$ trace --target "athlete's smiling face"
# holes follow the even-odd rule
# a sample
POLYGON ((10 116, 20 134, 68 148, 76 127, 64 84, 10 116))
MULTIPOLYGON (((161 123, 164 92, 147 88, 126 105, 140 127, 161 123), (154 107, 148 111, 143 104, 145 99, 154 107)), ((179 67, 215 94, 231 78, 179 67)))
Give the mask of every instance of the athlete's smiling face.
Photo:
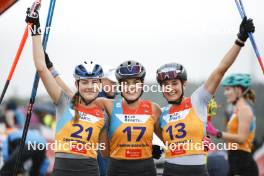
MULTIPOLYGON (((100 79, 81 79, 79 82, 79 91, 81 95, 85 100, 89 101, 95 99, 98 95, 101 88, 101 84, 100 79)), ((78 82, 76 82, 76 86, 78 90, 78 82)))
POLYGON ((143 91, 143 83, 140 79, 134 78, 130 78, 132 79, 128 79, 121 81, 121 88, 122 94, 126 100, 132 101, 137 99, 137 98, 141 96, 141 92, 143 91))
POLYGON ((163 89, 163 93, 164 97, 168 100, 166 101, 176 101, 181 97, 183 89, 181 88, 185 89, 186 83, 184 82, 182 87, 182 81, 177 79, 172 79, 174 80, 168 80, 162 81, 164 82, 160 85, 165 87, 165 89, 163 89))

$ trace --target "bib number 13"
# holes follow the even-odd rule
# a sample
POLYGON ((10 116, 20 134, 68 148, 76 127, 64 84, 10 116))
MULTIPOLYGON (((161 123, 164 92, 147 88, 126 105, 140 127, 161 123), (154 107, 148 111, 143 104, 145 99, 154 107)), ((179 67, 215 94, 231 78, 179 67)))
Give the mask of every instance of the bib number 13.
POLYGON ((184 123, 179 123, 174 126, 170 125, 166 130, 166 131, 169 135, 171 140, 174 140, 175 138, 180 139, 185 137, 187 133, 185 129, 185 127, 186 127, 184 123), (177 129, 177 133, 175 136, 173 133, 173 128, 177 129))

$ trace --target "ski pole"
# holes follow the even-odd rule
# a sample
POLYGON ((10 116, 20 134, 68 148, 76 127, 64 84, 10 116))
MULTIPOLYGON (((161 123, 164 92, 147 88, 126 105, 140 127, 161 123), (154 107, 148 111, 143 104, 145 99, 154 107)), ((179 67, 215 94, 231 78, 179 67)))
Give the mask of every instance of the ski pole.
MULTIPOLYGON (((17 157, 14 171, 13 172, 13 176, 16 176, 20 160, 21 160, 22 153, 25 146, 25 143, 27 134, 29 127, 31 117, 34 103, 37 92, 38 85, 39 81, 39 76, 37 72, 36 72, 35 76, 32 90, 28 108, 27 112, 25 125, 24 125, 22 137, 20 145, 18 157, 17 157)), ((46 25, 42 43, 44 50, 46 49, 50 30, 46 30, 46 29, 50 29, 51 24, 52 20, 53 14, 55 7, 56 0, 51 0, 50 3, 48 14, 46 22, 46 25)))
MULTIPOLYGON (((264 75, 264 67, 261 56, 259 50, 255 41, 255 39, 252 33, 248 33, 250 40, 256 56, 258 60, 258 61, 264 75)), ((244 6, 242 2, 242 0, 235 0, 235 2, 237 6, 239 12, 242 19, 247 16, 246 15, 246 14, 244 6)))
MULTIPOLYGON (((27 24, 26 28, 23 35, 18 49, 12 65, 7 79, 3 90, 1 94, 0 101, 0 106, 2 102, 8 87, 11 80, 16 67, 22 52, 25 45, 26 41, 28 37, 28 28, 32 26, 32 24, 27 24)), ((33 12, 40 7, 40 4, 41 0, 36 0, 33 4, 31 8, 31 14, 29 15, 33 15, 33 12)))

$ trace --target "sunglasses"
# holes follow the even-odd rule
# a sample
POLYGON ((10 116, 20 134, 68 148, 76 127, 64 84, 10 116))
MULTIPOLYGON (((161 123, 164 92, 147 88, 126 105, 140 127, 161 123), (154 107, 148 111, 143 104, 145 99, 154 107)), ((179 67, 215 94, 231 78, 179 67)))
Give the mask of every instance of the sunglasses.
POLYGON ((142 69, 141 71, 142 68, 140 67, 142 66, 136 65, 132 66, 125 66, 120 68, 119 70, 119 74, 125 76, 131 76, 136 75, 140 73, 141 73, 142 69))
POLYGON ((161 72, 157 73, 157 76, 160 81, 162 81, 170 79, 177 79, 178 73, 177 75, 177 71, 174 70, 174 71, 161 72))

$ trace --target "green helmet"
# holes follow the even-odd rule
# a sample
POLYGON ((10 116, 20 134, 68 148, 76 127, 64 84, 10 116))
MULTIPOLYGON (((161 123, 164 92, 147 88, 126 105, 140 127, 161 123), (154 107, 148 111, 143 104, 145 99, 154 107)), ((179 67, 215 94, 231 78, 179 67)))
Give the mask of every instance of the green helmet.
POLYGON ((228 76, 223 80, 224 81, 220 84, 225 87, 228 86, 240 86, 244 88, 246 88, 250 87, 251 83, 251 78, 249 74, 233 74, 228 76))

